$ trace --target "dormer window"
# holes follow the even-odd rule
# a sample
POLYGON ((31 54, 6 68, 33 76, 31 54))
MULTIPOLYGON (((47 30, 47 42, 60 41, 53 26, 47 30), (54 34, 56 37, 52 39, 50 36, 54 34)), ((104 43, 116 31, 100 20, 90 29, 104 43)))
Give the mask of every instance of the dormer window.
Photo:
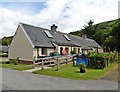
POLYGON ((52 34, 50 32, 46 30, 44 30, 45 34, 50 38, 53 38, 52 34))
POLYGON ((68 36, 64 34, 64 36, 69 42, 71 40, 68 36))

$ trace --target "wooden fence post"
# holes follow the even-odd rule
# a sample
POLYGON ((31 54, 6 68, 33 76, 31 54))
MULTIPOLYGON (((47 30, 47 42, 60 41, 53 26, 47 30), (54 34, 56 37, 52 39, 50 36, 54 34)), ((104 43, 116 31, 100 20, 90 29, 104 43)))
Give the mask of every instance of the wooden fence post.
POLYGON ((73 55, 73 61, 72 59, 73 63, 73 66, 75 66, 75 64, 74 60, 75 60, 73 55))
POLYGON ((57 71, 59 71, 59 59, 57 57, 57 71))
POLYGON ((50 66, 51 64, 52 58, 51 60, 50 58, 50 66))
POLYGON ((33 68, 35 68, 35 58, 33 58, 33 68))
POLYGON ((42 58, 42 65, 41 70, 45 69, 43 68, 44 64, 43 59, 42 58))
POLYGON ((106 62, 107 60, 107 67, 109 64, 109 60, 108 62, 109 58, 107 58, 106 62))
POLYGON ((66 59, 66 64, 68 64, 68 59, 66 59))

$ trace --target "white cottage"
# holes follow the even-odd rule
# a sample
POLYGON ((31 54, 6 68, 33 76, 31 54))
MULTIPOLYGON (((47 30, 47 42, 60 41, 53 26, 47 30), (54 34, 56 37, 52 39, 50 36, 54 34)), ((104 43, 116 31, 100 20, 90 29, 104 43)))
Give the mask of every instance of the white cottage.
POLYGON ((64 33, 62 33, 56 30, 57 28, 58 27, 53 24, 50 29, 51 30, 43 28, 34 26, 32 25, 25 24, 23 23, 19 23, 18 27, 15 34, 11 44, 9 48, 9 59, 11 59, 19 57, 19 60, 22 61, 30 63, 33 63, 33 58, 36 57, 44 55, 49 55, 50 53, 55 51, 61 54, 63 50, 67 50, 66 51, 69 55, 71 51, 75 49, 76 49, 76 53, 82 52, 83 49, 88 51, 89 50, 83 47, 87 47, 86 46, 90 48, 90 51, 93 48, 100 48, 100 45, 98 44, 93 40, 86 38, 79 37, 72 35, 64 33))

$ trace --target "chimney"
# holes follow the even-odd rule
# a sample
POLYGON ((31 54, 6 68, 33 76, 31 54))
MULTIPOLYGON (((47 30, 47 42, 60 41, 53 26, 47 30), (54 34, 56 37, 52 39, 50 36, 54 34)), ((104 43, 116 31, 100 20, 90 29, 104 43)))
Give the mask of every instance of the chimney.
POLYGON ((88 35, 84 34, 81 36, 85 39, 88 37, 86 36, 88 35))
POLYGON ((50 27, 52 31, 56 31, 57 27, 55 24, 51 24, 53 25, 50 27))

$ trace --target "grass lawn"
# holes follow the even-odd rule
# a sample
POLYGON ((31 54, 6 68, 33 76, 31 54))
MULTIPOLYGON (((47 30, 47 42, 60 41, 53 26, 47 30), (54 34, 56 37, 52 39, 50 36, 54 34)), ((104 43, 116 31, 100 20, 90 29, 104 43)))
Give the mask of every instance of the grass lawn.
POLYGON ((73 64, 71 64, 60 66, 60 70, 58 71, 55 70, 58 68, 55 67, 50 69, 40 70, 34 72, 32 73, 45 75, 59 77, 72 79, 81 80, 93 80, 98 79, 107 73, 108 70, 112 69, 112 67, 113 67, 118 63, 114 63, 110 65, 106 68, 104 69, 88 69, 87 67, 87 72, 85 73, 79 73, 79 68, 74 66, 71 65, 73 64))
POLYGON ((10 68, 11 69, 23 71, 22 70, 32 69, 34 67, 31 65, 21 64, 15 65, 11 63, 10 64, 0 63, 0 67, 5 68, 10 68))
POLYGON ((118 63, 118 81, 120 84, 120 63, 118 63))

